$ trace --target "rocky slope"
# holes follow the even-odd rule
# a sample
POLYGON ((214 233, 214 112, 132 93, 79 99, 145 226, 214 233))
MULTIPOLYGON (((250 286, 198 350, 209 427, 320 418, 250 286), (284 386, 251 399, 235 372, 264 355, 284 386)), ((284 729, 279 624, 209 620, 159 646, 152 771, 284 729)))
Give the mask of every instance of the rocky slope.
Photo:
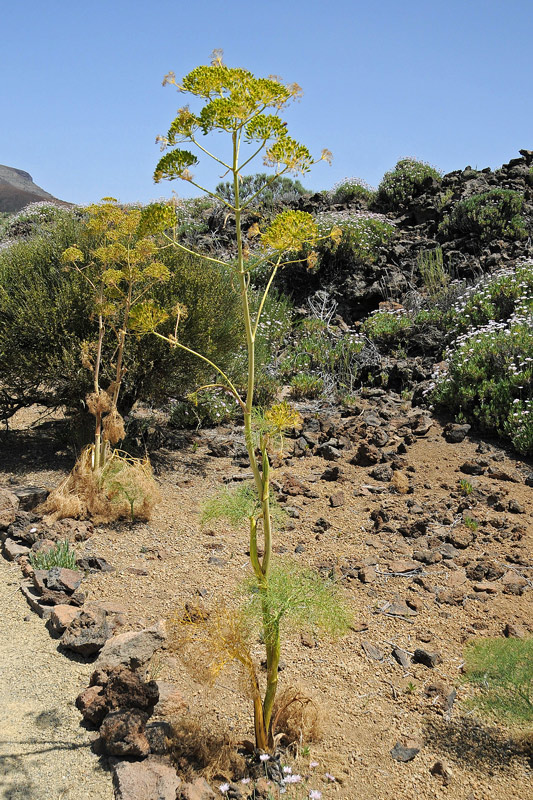
POLYGON ((60 203, 64 202, 59 200, 36 184, 34 182, 30 174, 25 171, 3 165, 0 165, 0 212, 15 213, 30 203, 46 200, 60 203))

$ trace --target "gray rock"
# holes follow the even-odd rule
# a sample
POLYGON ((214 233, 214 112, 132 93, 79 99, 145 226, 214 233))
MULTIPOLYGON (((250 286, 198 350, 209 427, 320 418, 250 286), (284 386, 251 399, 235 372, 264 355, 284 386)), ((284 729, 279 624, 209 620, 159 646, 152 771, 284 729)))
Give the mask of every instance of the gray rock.
POLYGON ((392 655, 397 662, 404 668, 402 669, 408 670, 411 664, 408 655, 405 651, 398 647, 394 647, 392 651, 392 655))
POLYGON ((413 663, 419 663, 429 668, 433 668, 442 661, 441 656, 437 653, 431 654, 421 648, 417 648, 414 652, 412 660, 413 663))
POLYGON ((112 764, 113 776, 113 785, 115 793, 115 800, 176 800, 177 794, 182 784, 181 780, 173 768, 150 757, 141 762, 116 761, 112 764))
POLYGON ((6 538, 3 545, 3 553, 5 558, 10 561, 14 561, 25 555, 27 556, 31 549, 26 546, 18 544, 13 540, 9 538, 6 538))
POLYGON ((16 516, 16 512, 19 506, 19 499, 14 493, 0 486, 0 530, 6 530, 15 520, 16 516))
POLYGON ((105 611, 96 608, 89 610, 81 610, 66 630, 60 640, 61 647, 86 657, 96 654, 100 651, 111 634, 109 623, 105 611))
POLYGON ((166 639, 165 623, 161 622, 154 627, 137 632, 130 632, 119 634, 108 639, 100 652, 97 665, 115 666, 121 664, 134 670, 145 664, 151 659, 155 651, 163 645, 166 639))
POLYGON ((469 475, 482 475, 485 471, 485 467, 479 464, 474 461, 466 461, 459 468, 462 473, 469 475))
POLYGON ((83 575, 80 571, 57 567, 54 567, 48 570, 48 575, 46 579, 47 588, 56 591, 63 591, 67 593, 72 593, 76 591, 82 582, 83 575))
POLYGON ((467 424, 450 423, 445 427, 443 435, 448 443, 459 443, 463 441, 471 429, 471 426, 467 424))
POLYGON ((191 783, 183 784, 176 797, 179 800, 213 800, 217 797, 204 778, 198 778, 191 783))
POLYGON ((376 646, 364 639, 361 643, 362 648, 367 656, 371 659, 377 661, 384 661, 384 653, 376 646))
POLYGON ((390 482, 393 476, 393 470, 389 465, 385 464, 378 464, 370 473, 371 477, 372 477, 376 480, 383 482, 390 482))
POLYGON ((398 742, 390 751, 392 758, 397 761, 405 763, 412 761, 420 751, 420 748, 410 747, 406 747, 398 742))
POLYGON ((46 620, 50 618, 52 610, 51 606, 45 606, 40 603, 40 595, 33 586, 23 585, 21 587, 21 591, 31 608, 35 612, 42 618, 46 620))
POLYGON ((13 490, 19 500, 21 510, 31 511, 46 500, 49 494, 48 490, 42 487, 35 487, 31 486, 13 490))
POLYGON ((337 448, 332 445, 328 443, 324 443, 317 448, 316 453, 323 458, 330 461, 336 460, 341 457, 341 452, 337 448))

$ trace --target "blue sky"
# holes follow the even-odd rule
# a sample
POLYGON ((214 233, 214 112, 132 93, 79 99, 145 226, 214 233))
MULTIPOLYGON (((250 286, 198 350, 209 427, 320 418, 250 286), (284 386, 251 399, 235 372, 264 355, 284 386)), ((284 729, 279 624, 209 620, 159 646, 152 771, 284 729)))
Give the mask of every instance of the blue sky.
MULTIPOLYGON (((531 0, 432 0, 383 0, 379 3, 356 0, 246 0, 188 0, 128 0, 48 0, 29 0, 19 5, 4 0, 1 11, 2 45, 0 52, 0 163, 28 171, 40 186, 62 199, 80 203, 94 202, 109 194, 124 202, 145 201, 176 192, 190 196, 189 186, 180 182, 153 184, 152 173, 159 156, 155 135, 165 132, 184 98, 172 87, 161 87, 163 75, 173 69, 178 79, 200 63, 208 63, 213 48, 223 48, 227 65, 244 67, 259 75, 275 74, 304 88, 304 98, 286 114, 290 133, 318 154, 325 146, 333 152, 333 165, 318 164, 302 183, 312 189, 329 188, 344 177, 358 176, 374 186, 401 156, 415 156, 447 171, 467 166, 496 168, 516 155, 519 148, 533 148, 533 126, 531 38, 533 7, 531 0)), ((203 165, 194 172, 212 188, 219 175, 203 165)))

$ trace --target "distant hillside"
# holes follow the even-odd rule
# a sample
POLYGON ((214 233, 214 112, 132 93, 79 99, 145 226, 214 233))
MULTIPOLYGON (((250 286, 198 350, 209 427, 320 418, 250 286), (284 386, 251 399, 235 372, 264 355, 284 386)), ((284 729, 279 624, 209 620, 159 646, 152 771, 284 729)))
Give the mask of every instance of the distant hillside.
POLYGON ((64 204, 63 202, 44 190, 33 182, 31 175, 25 171, 9 167, 4 165, 0 165, 0 212, 15 213, 30 203, 46 200, 64 204))

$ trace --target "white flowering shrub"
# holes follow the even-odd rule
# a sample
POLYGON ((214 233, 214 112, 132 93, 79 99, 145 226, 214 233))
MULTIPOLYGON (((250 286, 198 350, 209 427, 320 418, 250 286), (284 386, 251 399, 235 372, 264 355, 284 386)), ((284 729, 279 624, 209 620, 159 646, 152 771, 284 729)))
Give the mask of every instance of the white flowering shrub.
POLYGON ((181 429, 207 427, 219 425, 227 422, 235 416, 236 406, 234 399, 219 390, 205 390, 199 395, 193 394, 182 400, 171 401, 170 424, 175 427, 181 429))
POLYGON ((336 183, 328 194, 329 199, 334 203, 349 203, 360 200, 368 203, 375 199, 376 189, 362 179, 355 177, 347 177, 336 183))
POLYGON ((436 372, 432 399, 439 405, 451 411, 457 418, 473 422, 479 429, 508 437, 517 451, 523 454, 533 454, 533 264, 522 264, 515 270, 506 270, 484 278, 471 288, 457 304, 455 329, 458 334, 445 354, 447 367, 436 372))
POLYGON ((341 230, 342 236, 337 244, 326 238, 321 241, 316 249, 317 256, 316 265, 317 270, 332 269, 336 270, 349 268, 356 264, 374 264, 378 259, 381 250, 388 247, 396 235, 396 227, 383 215, 364 211, 354 212, 341 212, 328 212, 317 215, 316 222, 321 236, 327 237, 335 227, 341 230))
POLYGON ((426 187, 433 181, 441 182, 442 174, 439 170, 425 162, 409 157, 398 160, 394 169, 386 173, 378 187, 377 200, 380 206, 388 210, 395 210, 402 206, 425 191, 426 187))

